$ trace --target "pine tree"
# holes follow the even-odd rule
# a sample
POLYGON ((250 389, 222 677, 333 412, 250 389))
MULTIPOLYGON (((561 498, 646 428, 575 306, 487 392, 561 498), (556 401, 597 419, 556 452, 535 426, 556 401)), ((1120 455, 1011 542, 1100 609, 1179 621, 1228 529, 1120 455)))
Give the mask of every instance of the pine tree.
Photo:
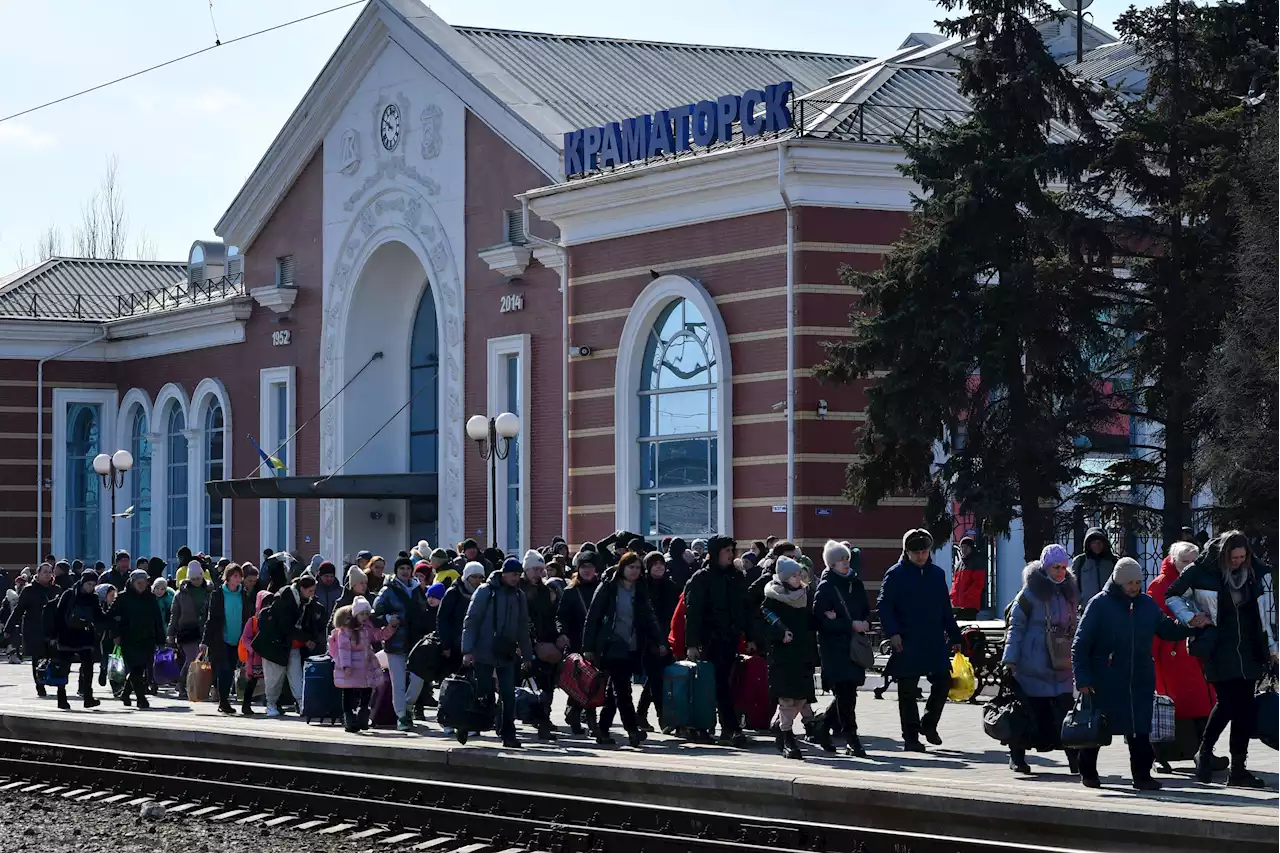
POLYGON ((944 9, 965 14, 939 24, 947 35, 975 39, 968 53, 959 59, 958 84, 973 110, 963 122, 947 123, 917 143, 902 141, 909 162, 902 170, 920 186, 911 227, 875 274, 845 276, 864 290, 859 310, 850 316, 856 333, 850 342, 826 344, 827 359, 817 370, 821 379, 847 383, 885 371, 868 389, 867 419, 861 434, 862 460, 849 467, 846 492, 859 506, 872 507, 883 497, 904 490, 930 493, 929 523, 949 536, 952 504, 982 519, 988 534, 1007 533, 1015 517, 1023 521, 1025 555, 1033 559, 1050 536, 1052 511, 1044 505, 1059 503, 1059 485, 1079 477, 1080 437, 1109 415, 1093 359, 1109 345, 1096 294, 1109 260, 1110 239, 1076 208, 1075 192, 1100 143, 1101 133, 1093 115, 1100 102, 1089 87, 1077 85, 1047 51, 1034 22, 1054 14, 1040 0, 940 0, 944 9))
POLYGON ((1195 404, 1207 428, 1197 452, 1197 472, 1213 489, 1219 524, 1270 535, 1273 543, 1280 511, 1276 472, 1280 467, 1277 451, 1278 418, 1277 391, 1280 381, 1277 359, 1280 332, 1277 284, 1280 279, 1280 259, 1276 258, 1280 237, 1280 206, 1277 195, 1276 165, 1279 155, 1276 124, 1280 120, 1274 100, 1256 121, 1243 174, 1234 196, 1239 225, 1238 240, 1233 259, 1237 297, 1222 329, 1222 341, 1209 358, 1204 395, 1195 404))

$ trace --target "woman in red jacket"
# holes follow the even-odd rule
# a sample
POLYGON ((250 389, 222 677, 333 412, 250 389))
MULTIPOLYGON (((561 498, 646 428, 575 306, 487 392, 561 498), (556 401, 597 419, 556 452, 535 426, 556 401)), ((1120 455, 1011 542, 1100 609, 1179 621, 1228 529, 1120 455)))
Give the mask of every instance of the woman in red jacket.
MULTIPOLYGON (((1173 700, 1176 725, 1174 742, 1152 745, 1162 772, 1171 773, 1170 761, 1193 760, 1209 715, 1216 701, 1214 687, 1206 682, 1200 660, 1188 653, 1187 641, 1166 641, 1157 636, 1153 641, 1152 655, 1155 663, 1156 692, 1173 700)), ((1149 584, 1148 593, 1166 615, 1173 616, 1165 600, 1165 591, 1197 558, 1200 550, 1195 543, 1177 542, 1170 547, 1169 555, 1162 561, 1160 574, 1149 584)), ((1226 770, 1229 763, 1227 756, 1213 757, 1214 770, 1226 770)))
POLYGON ((961 620, 971 620, 976 619, 978 611, 982 609, 982 600, 987 574, 983 559, 976 551, 976 543, 973 537, 965 536, 960 543, 961 558, 958 562, 953 573, 950 598, 954 616, 961 620))

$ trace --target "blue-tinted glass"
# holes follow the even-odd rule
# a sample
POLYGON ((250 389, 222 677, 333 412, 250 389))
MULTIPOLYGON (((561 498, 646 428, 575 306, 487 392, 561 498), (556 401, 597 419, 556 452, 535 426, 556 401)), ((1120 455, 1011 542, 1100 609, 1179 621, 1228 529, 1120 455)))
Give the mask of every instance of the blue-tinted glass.
POLYGON ((640 442, 640 489, 650 489, 656 486, 658 473, 657 469, 658 443, 652 442, 640 442))
MULTIPOLYGON (((225 436, 223 411, 220 405, 214 403, 207 412, 204 427, 205 449, 205 481, 225 479, 223 460, 224 456, 225 436)), ((224 506, 222 498, 209 497, 206 492, 205 546, 209 555, 222 556, 224 544, 224 506)))
POLYGON ((181 547, 187 544, 188 504, 188 467, 187 463, 188 443, 183 433, 185 420, 180 410, 174 406, 168 418, 166 435, 167 467, 166 474, 167 504, 166 559, 171 559, 181 547))
POLYGON ((434 433, 410 434, 410 471, 421 473, 430 473, 435 471, 438 457, 438 435, 434 433))
POLYGON ((428 285, 423 291, 414 320, 412 336, 410 367, 416 367, 439 364, 438 343, 438 332, 433 295, 428 285))
POLYGON ((417 394, 411 404, 410 431, 415 432, 438 430, 436 401, 437 391, 436 387, 438 368, 433 366, 410 369, 410 394, 417 394))
POLYGON ((665 348, 660 365, 658 380, 658 387, 665 390, 705 385, 711 383, 709 359, 701 341, 691 332, 681 332, 665 348))
MULTIPOLYGON (((287 383, 279 383, 272 386, 273 398, 275 436, 269 451, 287 463, 289 456, 286 444, 290 434, 289 389, 287 383)), ((288 523, 290 502, 285 500, 275 500, 273 529, 269 541, 274 550, 286 550, 292 546, 289 536, 288 523)), ((274 469, 274 476, 287 476, 292 473, 286 469, 274 469)))
MULTIPOLYGON (((438 390, 439 336, 433 295, 429 285, 424 288, 418 306, 411 335, 410 381, 412 399, 410 405, 410 470, 414 472, 436 472, 438 468, 438 390)), ((435 542, 434 536, 427 541, 435 542)))
POLYGON ((130 449, 135 461, 130 474, 130 504, 134 510, 131 521, 130 550, 135 560, 139 557, 149 555, 151 551, 151 485, 152 451, 147 435, 147 418, 141 407, 137 407, 131 422, 130 449))
POLYGON ((714 491, 660 493, 655 496, 656 502, 657 529, 648 532, 663 535, 689 535, 708 534, 713 532, 711 509, 715 493, 714 491))
POLYGON ((693 433, 704 433, 711 430, 710 411, 711 407, 710 398, 712 392, 704 391, 675 392, 658 396, 657 401, 658 410, 656 435, 663 436, 693 433))
POLYGON ((66 505, 68 558, 83 560, 90 564, 100 558, 99 515, 99 478, 92 468, 93 459, 99 452, 99 406, 72 403, 67 406, 67 439, 66 456, 67 474, 66 505))
MULTIPOLYGON (((519 551, 521 521, 519 509, 520 479, 520 468, 521 436, 517 435, 510 443, 506 466, 507 487, 506 502, 506 541, 504 548, 509 552, 519 551)), ((506 356, 506 366, 507 410, 518 415, 521 411, 521 389, 519 356, 506 356)), ((523 428, 528 429, 527 423, 523 428)))
POLYGON ((646 536, 654 535, 659 533, 657 515, 657 495, 640 495, 641 532, 646 536))
POLYGON ((662 442, 656 445, 658 460, 658 474, 656 488, 671 488, 689 486, 704 486, 710 484, 708 462, 709 439, 693 439, 662 442))

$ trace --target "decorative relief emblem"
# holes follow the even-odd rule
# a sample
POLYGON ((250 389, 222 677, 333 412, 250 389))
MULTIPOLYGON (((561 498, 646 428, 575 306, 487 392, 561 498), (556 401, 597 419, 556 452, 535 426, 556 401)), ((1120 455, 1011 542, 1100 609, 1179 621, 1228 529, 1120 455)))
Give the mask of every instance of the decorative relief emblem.
POLYGON ((358 171, 360 164, 360 139, 358 133, 352 129, 348 129, 341 138, 340 147, 340 171, 345 174, 352 175, 358 171))
POLYGON ((430 104, 423 111, 420 117, 422 129, 421 157, 425 160, 433 159, 441 153, 441 134, 443 119, 442 109, 434 104, 430 104))

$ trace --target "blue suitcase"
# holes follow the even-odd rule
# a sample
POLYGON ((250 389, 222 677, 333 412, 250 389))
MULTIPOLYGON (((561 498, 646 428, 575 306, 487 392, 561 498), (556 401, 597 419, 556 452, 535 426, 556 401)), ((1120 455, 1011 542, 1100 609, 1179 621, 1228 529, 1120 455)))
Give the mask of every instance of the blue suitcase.
POLYGON ((714 730, 716 721, 715 675, 713 666, 708 662, 679 661, 670 665, 663 672, 663 702, 661 720, 663 728, 690 728, 708 731, 714 730))
POLYGON ((303 681, 302 714, 306 722, 330 720, 334 724, 339 722, 343 714, 342 698, 341 691, 334 684, 334 661, 328 656, 306 658, 303 668, 303 681))

